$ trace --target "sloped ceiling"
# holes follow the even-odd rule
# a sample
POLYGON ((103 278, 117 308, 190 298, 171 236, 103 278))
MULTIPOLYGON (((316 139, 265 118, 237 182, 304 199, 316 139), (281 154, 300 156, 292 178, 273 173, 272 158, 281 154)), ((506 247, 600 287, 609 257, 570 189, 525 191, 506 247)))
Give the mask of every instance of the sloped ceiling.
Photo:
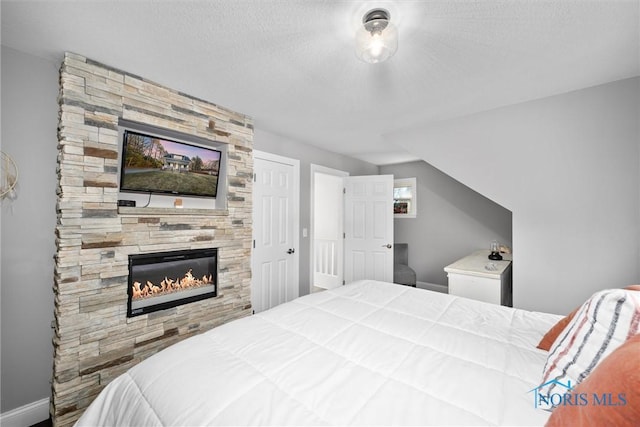
POLYGON ((424 124, 640 75, 640 27, 637 0, 391 1, 284 0, 108 1, 1 1, 1 41, 4 46, 59 62, 64 51, 74 52, 254 117, 256 127, 380 165, 417 159, 384 135, 424 124), (383 64, 365 64, 354 57, 354 34, 365 12, 375 7, 387 8, 400 33, 398 54, 383 64))

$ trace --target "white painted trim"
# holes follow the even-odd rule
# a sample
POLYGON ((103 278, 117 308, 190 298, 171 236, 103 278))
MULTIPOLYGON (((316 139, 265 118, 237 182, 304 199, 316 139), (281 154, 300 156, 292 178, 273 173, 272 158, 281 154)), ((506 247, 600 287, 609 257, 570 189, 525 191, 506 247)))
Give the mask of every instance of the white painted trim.
POLYGON ((349 172, 344 171, 323 166, 311 163, 310 166, 310 201, 309 244, 309 293, 314 293, 314 267, 313 263, 315 258, 314 247, 314 211, 315 207, 314 203, 315 185, 315 173, 321 173, 334 176, 343 177, 350 176, 349 172))
POLYGON ((338 176, 342 176, 342 177, 351 175, 349 173, 349 172, 344 171, 327 167, 315 164, 310 164, 310 169, 312 174, 316 172, 323 173, 329 175, 338 176))
POLYGON ((0 424, 4 427, 28 427, 32 425, 43 421, 49 419, 49 397, 41 400, 34 402, 1 414, 0 415, 0 424))
MULTIPOLYGON (((293 166, 293 204, 294 208, 293 217, 293 227, 294 233, 292 237, 293 243, 296 250, 294 254, 294 270, 293 274, 297 281, 296 293, 299 297, 300 280, 299 279, 300 245, 300 160, 286 157, 257 150, 253 150, 253 155, 254 159, 256 158, 268 161, 281 163, 283 164, 293 166)), ((253 256, 251 264, 253 269, 253 256)))
POLYGON ((430 290, 432 291, 444 293, 448 293, 448 286, 444 285, 437 284, 425 282, 417 281, 416 283, 416 287, 422 289, 430 290))

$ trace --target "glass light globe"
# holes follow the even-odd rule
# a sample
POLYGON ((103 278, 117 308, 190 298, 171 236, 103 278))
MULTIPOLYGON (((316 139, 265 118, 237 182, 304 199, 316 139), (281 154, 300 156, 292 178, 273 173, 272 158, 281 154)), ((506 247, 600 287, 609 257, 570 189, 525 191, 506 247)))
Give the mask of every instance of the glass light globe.
POLYGON ((377 63, 385 61, 396 53, 398 45, 398 33, 396 27, 387 20, 378 19, 380 20, 372 20, 367 22, 367 26, 375 28, 370 32, 364 25, 356 32, 356 54, 359 59, 369 63, 377 63))

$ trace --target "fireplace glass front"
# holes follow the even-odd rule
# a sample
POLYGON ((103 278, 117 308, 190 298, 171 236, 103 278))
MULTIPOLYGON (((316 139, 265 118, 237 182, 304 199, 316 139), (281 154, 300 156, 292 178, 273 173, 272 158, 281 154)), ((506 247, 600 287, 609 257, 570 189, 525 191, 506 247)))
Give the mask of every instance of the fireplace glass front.
POLYGON ((217 248, 203 249, 129 255, 129 272, 127 317, 132 317, 189 303, 217 296, 217 248))

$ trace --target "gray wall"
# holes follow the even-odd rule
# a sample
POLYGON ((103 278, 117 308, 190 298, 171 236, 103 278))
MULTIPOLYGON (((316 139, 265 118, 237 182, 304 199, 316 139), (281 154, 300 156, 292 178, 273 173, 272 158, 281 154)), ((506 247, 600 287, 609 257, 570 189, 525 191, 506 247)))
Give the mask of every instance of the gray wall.
POLYGON ((417 155, 444 172, 510 210, 513 216, 514 276, 514 307, 561 313, 567 313, 597 290, 637 283, 640 278, 640 202, 639 123, 640 78, 633 78, 433 124, 417 126, 388 136, 394 143, 417 155))
POLYGON ((300 261, 299 278, 300 276, 299 291, 300 295, 308 294, 310 285, 310 239, 302 237, 302 229, 310 230, 310 164, 314 164, 348 172, 353 176, 358 175, 373 175, 378 174, 378 166, 352 158, 327 151, 302 143, 293 141, 275 133, 260 129, 257 123, 254 135, 254 149, 257 150, 300 160, 300 261))
POLYGON ((1 232, 1 411, 4 412, 49 397, 53 358, 51 322, 53 318, 53 256, 55 252, 57 130, 58 118, 58 65, 2 46, 1 57, 1 68, 2 149, 14 158, 19 169, 18 198, 14 202, 2 201, 1 232))
POLYGON ((494 239, 511 247, 511 212, 474 191, 423 161, 400 164, 380 167, 381 174, 393 174, 396 179, 416 177, 417 183, 418 214, 416 218, 403 218, 394 220, 395 243, 409 243, 409 264, 416 272, 418 281, 447 285, 447 276, 443 269, 447 265, 479 249, 489 249, 490 242, 494 239))

